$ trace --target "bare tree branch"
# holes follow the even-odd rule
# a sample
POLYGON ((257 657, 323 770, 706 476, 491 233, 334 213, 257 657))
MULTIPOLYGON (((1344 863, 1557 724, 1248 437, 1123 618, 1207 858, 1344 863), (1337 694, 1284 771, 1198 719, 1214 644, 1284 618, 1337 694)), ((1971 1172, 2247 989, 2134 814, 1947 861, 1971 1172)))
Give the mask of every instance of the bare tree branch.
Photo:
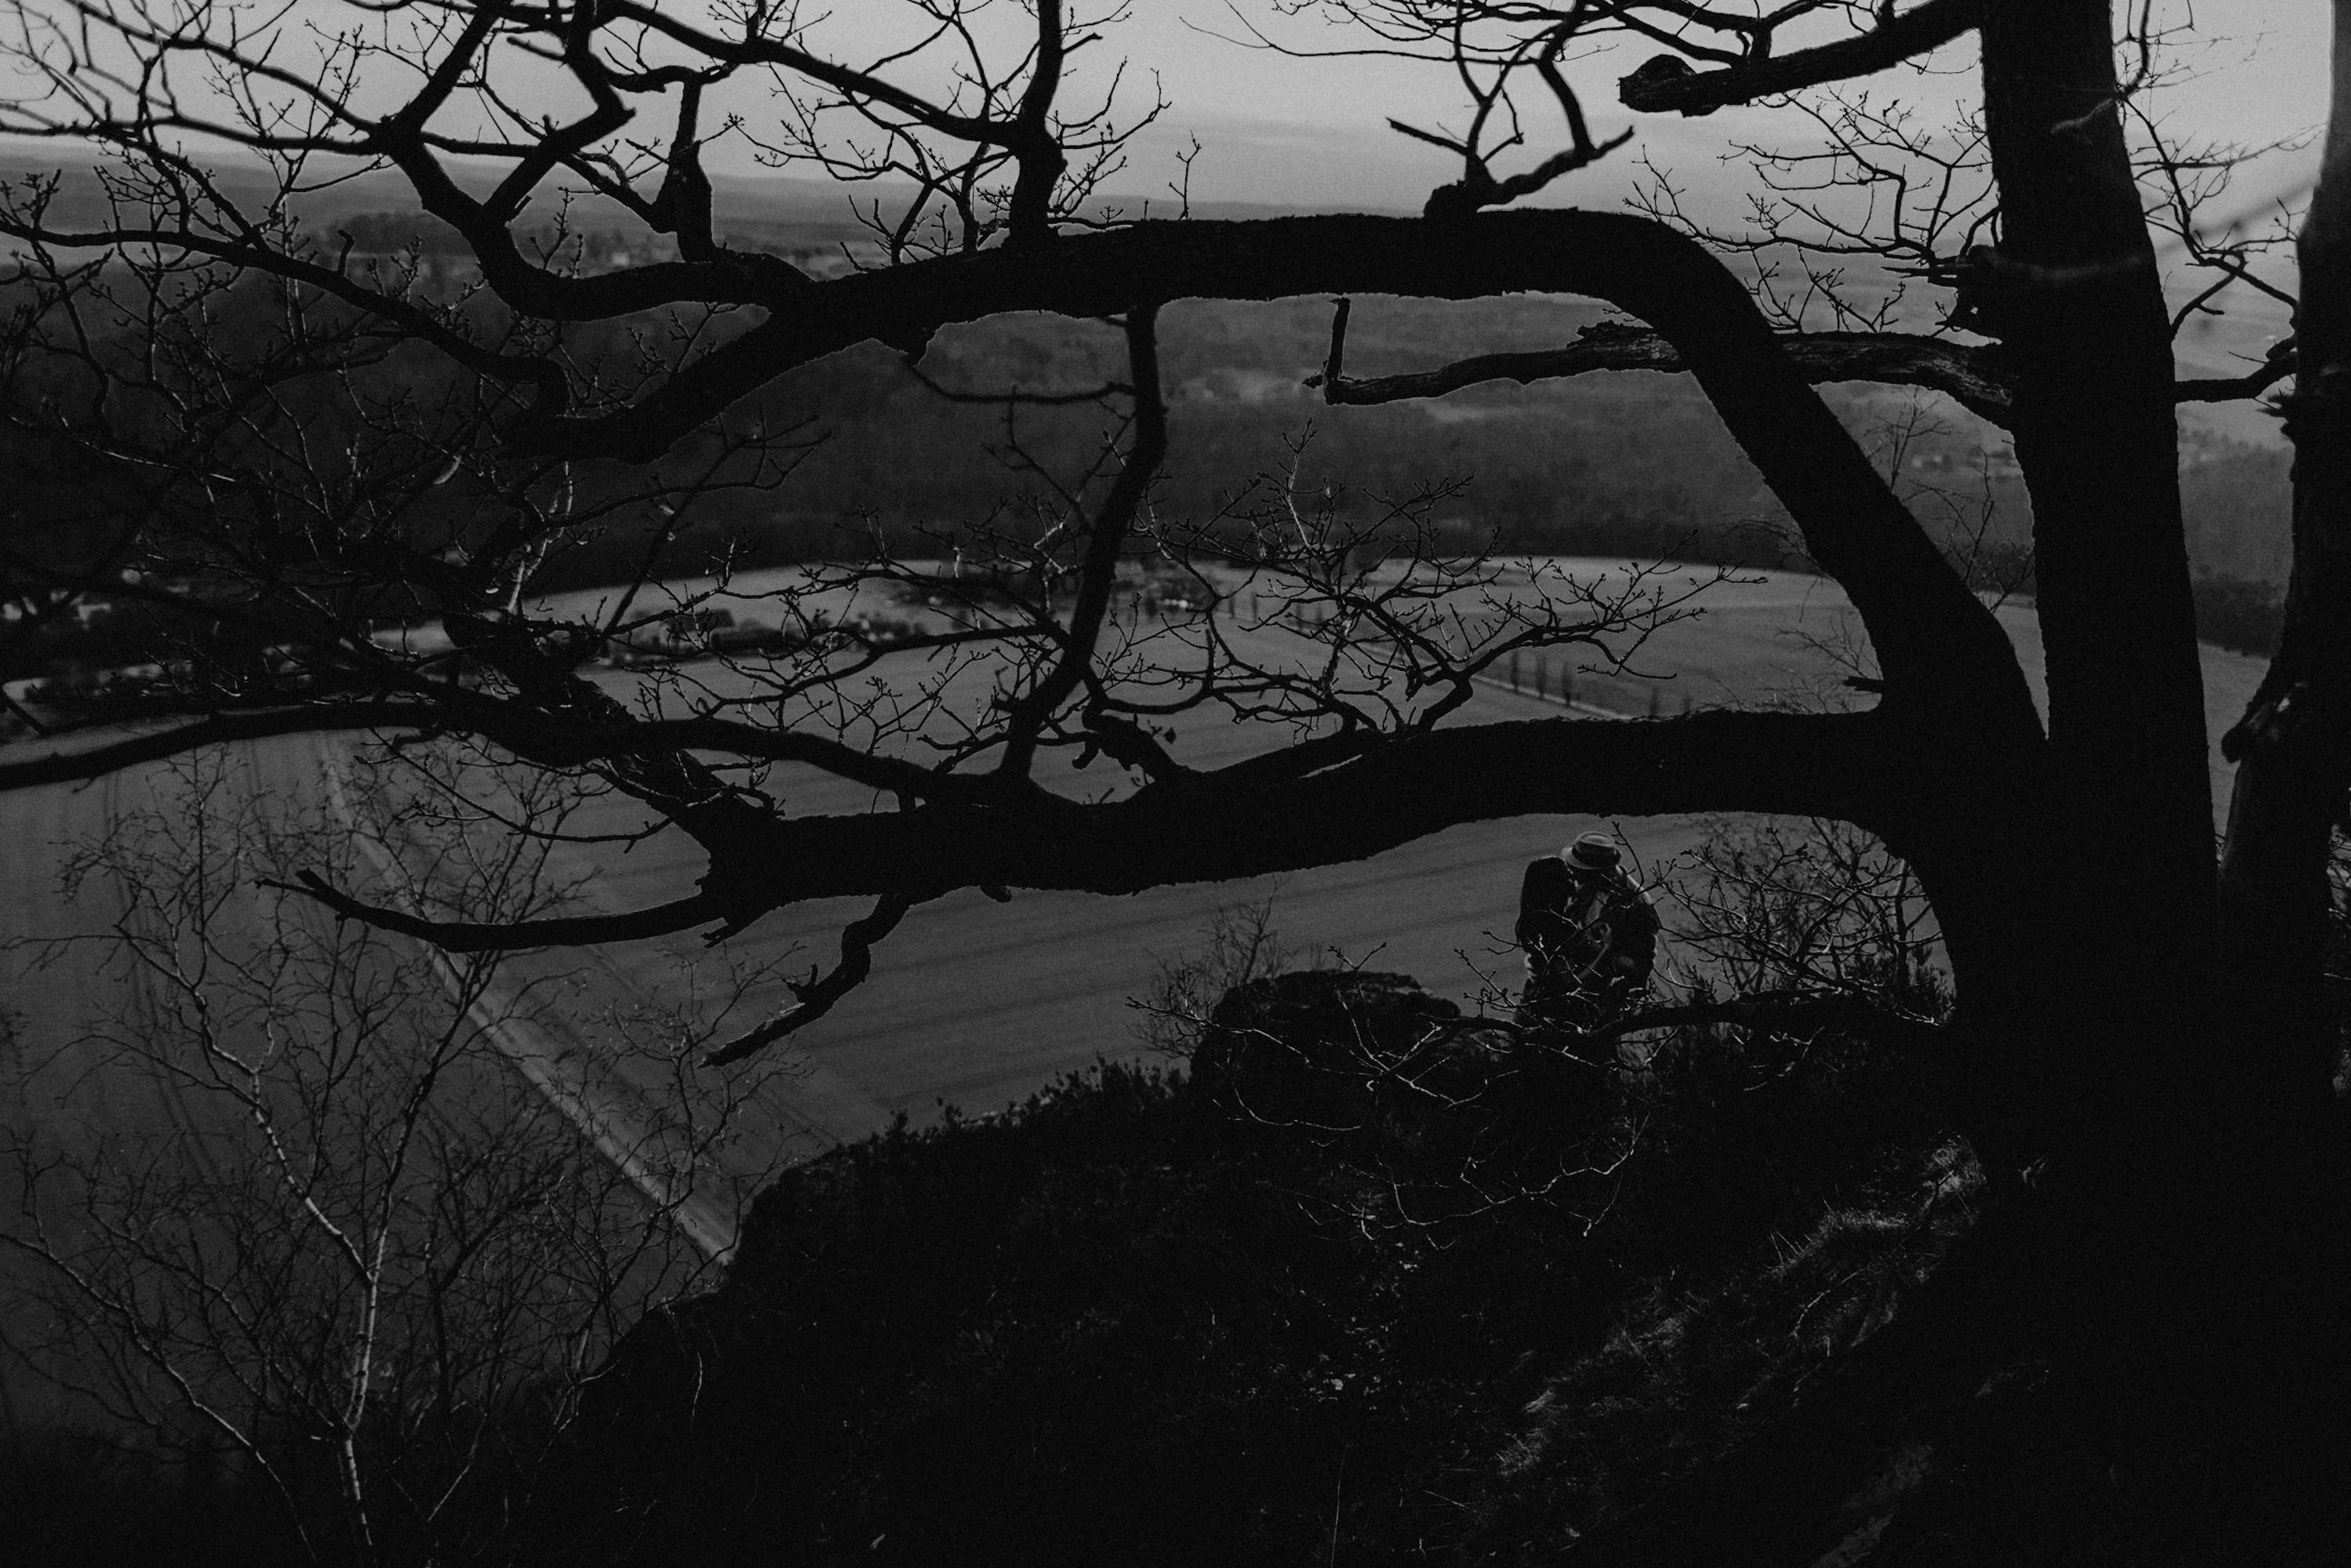
POLYGON ((1730 105, 1874 73, 1938 47, 1977 24, 1980 0, 1927 0, 1906 13, 1881 12, 1878 26, 1853 37, 1782 56, 1757 57, 1723 69, 1696 72, 1677 55, 1657 56, 1619 81, 1619 102, 1636 112, 1677 112, 1694 117, 1730 105))
POLYGON ((1155 303, 1131 311, 1124 326, 1134 404, 1134 442, 1097 516, 1091 519, 1077 601, 1071 610, 1066 643, 1055 665, 1014 706, 1000 773, 1009 778, 1026 773, 1034 757, 1038 737, 1051 715, 1077 688, 1092 664, 1129 531, 1167 451, 1166 411, 1159 382, 1155 303))
POLYGON ((1936 771, 1908 721, 1884 712, 1822 715, 1720 710, 1666 721, 1540 720, 1444 729, 1342 749, 1303 775, 1253 758, 1216 771, 1181 773, 1116 800, 1084 804, 1032 789, 984 805, 943 802, 881 815, 754 819, 731 825, 722 886, 645 911, 498 925, 442 923, 367 904, 305 873, 299 890, 348 917, 463 952, 642 938, 720 920, 737 930, 766 911, 821 898, 864 894, 919 901, 961 887, 1128 893, 1175 883, 1225 880, 1363 859, 1459 823, 1546 812, 1640 815, 1702 810, 1809 811, 1858 821, 1891 837, 1936 810, 1936 771))
MULTIPOLYGON (((1575 342, 1563 348, 1479 355, 1428 371, 1359 379, 1343 375, 1344 316, 1333 317, 1332 360, 1304 385, 1322 388, 1326 404, 1361 406, 1437 397, 1490 381, 1510 381, 1523 384, 1603 371, 1683 371, 1689 368, 1671 344, 1656 332, 1622 323, 1601 322, 1581 329, 1575 342)), ((1781 339, 1792 361, 1813 384, 1865 381, 1941 392, 1988 422, 2006 429, 2011 421, 2013 388, 1997 346, 1973 346, 1907 333, 1823 331, 1785 335, 1781 339)), ((2290 350, 2240 377, 2182 380, 2174 389, 2180 402, 2226 402, 2254 397, 2294 372, 2290 350)))
POLYGON ((1269 299, 1331 289, 1466 299, 1528 289, 1580 293, 1605 299, 1652 323, 1688 364, 1733 434, 1803 528, 1809 552, 1850 591, 1892 679, 1946 688, 1969 709, 1985 702, 2016 717, 2032 712, 2004 633, 1956 577, 1792 362, 1736 277, 1696 243, 1653 220, 1616 214, 1546 211, 1484 214, 1449 225, 1374 217, 1309 217, 1248 223, 1148 223, 1109 233, 1069 236, 1035 254, 993 250, 819 284, 803 302, 781 305, 766 323, 705 357, 628 411, 601 418, 519 422, 512 434, 551 454, 648 456, 784 370, 868 339, 916 346, 950 322, 1020 308, 1106 317, 1145 302, 1187 297, 1269 299), (1954 683, 1961 666, 1981 674, 1954 683))
POLYGON ((308 895, 333 911, 339 916, 429 943, 447 952, 510 952, 531 948, 643 939, 667 935, 732 917, 731 908, 706 892, 642 910, 617 914, 490 923, 438 921, 358 900, 332 886, 315 872, 302 871, 294 883, 265 879, 259 885, 308 895))
POLYGON ((841 937, 841 961, 820 979, 812 973, 810 981, 790 983, 797 1004, 783 1013, 705 1055, 705 1065, 718 1066, 740 1061, 827 1015, 836 1004, 870 977, 872 946, 889 935, 919 899, 909 895, 889 894, 881 898, 869 915, 844 928, 841 937))
MULTIPOLYGON (((1626 324, 1604 322, 1587 327, 1565 348, 1476 356, 1430 371, 1358 380, 1342 375, 1344 318, 1333 322, 1332 357, 1324 372, 1306 383, 1322 386, 1326 403, 1353 406, 1440 396, 1487 381, 1506 380, 1525 383, 1600 371, 1683 371, 1689 366, 1661 334, 1626 324)), ((1997 350, 1902 333, 1823 332, 1783 336, 1781 340, 1790 358, 1810 382, 1867 381, 1916 386, 1944 392, 1987 420, 2006 425, 2011 390, 1999 370, 1997 350)))
POLYGON ((225 713, 102 744, 0 762, 0 792, 52 784, 86 781, 126 768, 162 760, 203 747, 292 735, 355 730, 445 730, 451 727, 447 711, 436 706, 405 699, 317 705, 246 713, 225 713))
POLYGON ((739 848, 741 876, 779 904, 824 897, 987 886, 1125 894, 1170 883, 1223 880, 1362 859, 1458 823, 1545 812, 1650 814, 1708 810, 1823 812, 1897 833, 1936 798, 1935 765, 1920 753, 1908 720, 1880 711, 1823 716, 1709 710, 1669 721, 1545 720, 1468 727, 1378 741, 1303 777, 1285 778, 1248 762, 1151 784, 1119 800, 1083 804, 1038 791, 990 807, 940 805, 881 815, 772 819, 739 848))
POLYGON ((2179 382, 2174 388, 2178 401, 2184 402, 2225 402, 2257 396, 2283 380, 2296 373, 2298 359, 2294 340, 2288 339, 2275 346, 2262 364, 2240 377, 2188 379, 2179 382))

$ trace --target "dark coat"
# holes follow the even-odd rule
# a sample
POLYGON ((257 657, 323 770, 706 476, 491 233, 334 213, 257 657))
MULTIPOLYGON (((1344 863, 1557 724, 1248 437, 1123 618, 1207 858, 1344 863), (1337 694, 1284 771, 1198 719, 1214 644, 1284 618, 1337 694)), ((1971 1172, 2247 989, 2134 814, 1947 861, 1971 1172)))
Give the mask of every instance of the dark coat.
POLYGON ((1646 989, 1653 971, 1661 922, 1648 895, 1618 872, 1579 873, 1556 855, 1531 862, 1524 875, 1515 937, 1525 952, 1528 972, 1526 1007, 1562 1021, 1588 1022, 1604 1014, 1618 1011, 1646 989))

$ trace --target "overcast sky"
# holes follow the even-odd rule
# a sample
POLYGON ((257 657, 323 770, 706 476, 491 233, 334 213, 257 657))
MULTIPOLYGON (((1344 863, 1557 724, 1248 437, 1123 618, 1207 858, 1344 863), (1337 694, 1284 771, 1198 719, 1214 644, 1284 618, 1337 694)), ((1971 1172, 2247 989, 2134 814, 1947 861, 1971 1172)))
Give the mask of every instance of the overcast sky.
MULTIPOLYGON (((1459 87, 1438 67, 1354 59, 1300 61, 1221 41, 1209 31, 1238 32, 1221 0, 1139 0, 1136 16, 1118 31, 1131 61, 1156 68, 1173 109, 1139 152, 1135 190, 1149 190, 1168 172, 1168 151, 1186 131, 1196 132, 1207 150, 1195 171, 1195 194, 1208 199, 1415 207, 1434 184, 1458 174, 1444 154, 1387 131, 1384 120, 1461 122, 1459 87)), ((2329 6, 2325 0, 2192 0, 2193 21, 2208 43, 2180 56, 2184 75, 2155 99, 2178 131, 2263 142, 2315 127, 2325 114, 2329 6)), ((1562 187, 1558 199, 1612 205, 1629 183, 1637 150, 1701 183, 1730 140, 1794 141, 1788 117, 1763 110, 1727 111, 1699 120, 1651 116, 1632 120, 1615 108, 1614 80, 1655 50, 1644 43, 1571 68, 1598 136, 1635 124, 1635 145, 1562 187)), ((1974 44, 1964 40, 1936 61, 1951 74, 1886 73, 1871 84, 1936 108, 1970 95, 1974 44)), ((2253 183, 2263 188, 2288 188, 2314 171, 2315 155, 2282 155, 2253 183)), ((1350 36, 1308 21, 1281 26, 1284 41, 1337 44, 1350 36)), ((1243 0, 1252 16, 1270 15, 1261 0, 1243 0)), ((2177 15, 2192 10, 2186 0, 2165 0, 2177 15)))
MULTIPOLYGON (((1136 141, 1130 167, 1113 184, 1121 193, 1159 195, 1177 172, 1174 152, 1196 134, 1205 146, 1192 182, 1197 199, 1415 210, 1432 187, 1458 175, 1458 161, 1386 129, 1390 115, 1425 125, 1458 125, 1465 117, 1459 85, 1441 65, 1355 58, 1301 60, 1227 41, 1245 29, 1224 0, 1133 0, 1132 15, 1079 57, 1076 94, 1091 93, 1122 57, 1130 67, 1122 100, 1139 109, 1148 103, 1154 74, 1170 107, 1163 120, 1136 141)), ((2178 133, 2262 141, 2316 126, 2325 110, 2328 0, 2158 0, 2175 20, 2191 16, 2204 44, 2178 57, 2185 77, 2154 98, 2178 133)), ((1642 152, 1705 195, 1731 193, 1749 181, 1719 164, 1727 143, 1745 140, 1792 146, 1805 141, 1802 125, 1785 111, 1737 109, 1696 120, 1660 115, 1638 119, 1633 146, 1560 184, 1545 200, 1614 206, 1636 177, 1642 152)), ((1942 74, 1893 71, 1871 79, 1870 90, 1898 92, 1935 113, 1970 95, 1974 44, 1964 39, 1935 60, 1942 74)), ((1614 102, 1614 80, 1655 50, 1638 42, 1569 63, 1597 135, 1611 136, 1629 122, 1614 102)), ((845 0, 819 31, 845 59, 862 59, 888 21, 919 14, 890 0, 845 0)), ((1360 47, 1365 35, 1311 16, 1281 18, 1270 0, 1234 0, 1244 16, 1299 48, 1360 47)), ((2294 188, 2315 168, 2313 153, 2273 158, 2244 182, 2242 201, 2294 188)), ((337 0, 292 0, 293 20, 346 26, 351 11, 337 0)), ((726 105, 758 121, 767 107, 764 89, 747 79, 725 89, 726 105)), ((1533 158, 1561 145, 1556 117, 1530 112, 1533 158)), ((751 150, 738 142, 713 150, 720 172, 756 173, 751 150)), ((1019 29, 1019 5, 1000 0, 983 13, 996 28, 1019 29)), ((298 42, 277 55, 281 64, 304 51, 298 42)), ((405 85, 382 78, 383 91, 401 92, 405 85)))

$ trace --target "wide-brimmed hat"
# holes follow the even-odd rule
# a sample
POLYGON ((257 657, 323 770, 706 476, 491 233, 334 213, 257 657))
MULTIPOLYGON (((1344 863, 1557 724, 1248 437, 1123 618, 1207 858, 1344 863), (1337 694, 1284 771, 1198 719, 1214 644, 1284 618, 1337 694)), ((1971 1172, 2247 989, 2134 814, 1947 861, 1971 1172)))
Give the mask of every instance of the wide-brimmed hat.
POLYGON ((1604 833, 1593 832, 1581 835, 1564 850, 1562 857, 1570 868, 1589 872, 1605 872, 1616 869, 1622 859, 1622 849, 1614 839, 1604 833))

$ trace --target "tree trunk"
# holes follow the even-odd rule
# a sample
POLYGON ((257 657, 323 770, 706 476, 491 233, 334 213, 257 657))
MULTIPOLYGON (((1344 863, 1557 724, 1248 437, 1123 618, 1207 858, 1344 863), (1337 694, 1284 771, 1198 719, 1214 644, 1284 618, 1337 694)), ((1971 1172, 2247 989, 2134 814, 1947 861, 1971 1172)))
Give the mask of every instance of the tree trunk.
POLYGON ((2321 175, 2299 241, 2298 374, 2286 429, 2294 444, 2294 561, 2279 650, 2245 715, 2223 742, 2238 762, 2222 873, 2223 954, 2239 1060, 2262 1074, 2263 1090, 2279 1115, 2302 1121, 2324 1114, 2333 1045, 2321 988, 2331 895, 2326 874, 2330 841, 2351 774, 2351 0, 2335 0, 2332 109, 2321 175))
POLYGON ((2018 375, 2012 430, 2034 511, 2037 604, 2047 659, 2051 775, 2048 862, 2038 872, 2065 958, 2034 1034, 2063 1040, 2006 1072, 2039 1151, 2054 1157, 2107 1144, 2095 1157, 2134 1163, 2167 1133, 2182 1088, 2217 1073, 2209 1039, 2216 918, 2210 791, 2192 599, 2179 498, 2169 322, 2116 104, 2111 11, 2106 0, 1988 0, 1981 22, 1985 120, 2001 200, 2001 244, 1978 258, 1962 299, 2003 343, 2018 375))
MULTIPOLYGON (((1864 1559, 1876 1564, 2194 1564, 2338 1562, 2351 1505, 2340 1410, 2351 1389, 2346 1369, 2342 1185, 2317 1144, 2276 1136, 2275 1099, 2220 1041, 2220 931, 2199 664, 2178 495, 2168 323, 2116 112, 2110 14, 2105 0, 1986 0, 1982 26, 1986 118, 2001 197, 2001 244, 1980 260, 1967 300, 2019 373, 2013 430, 2032 495, 2050 694, 2050 761, 2038 795, 2025 788, 2011 845, 1968 831, 1896 846, 1921 872, 1951 937, 1964 1006, 1997 1040, 1971 1062, 1967 1124, 1994 1180, 1988 1213, 1945 1268, 1761 1448, 1599 1548, 1600 1560, 1662 1563, 1819 1560, 1855 1516, 1823 1530, 1823 1505, 1856 1496, 1892 1451, 1930 1455, 1929 1480, 1904 1500, 1864 1559), (2031 888, 2001 887, 2003 848, 2032 864, 2031 888)), ((2294 406, 2297 489, 2295 582, 2257 763, 2250 747, 2232 818, 2229 950, 2247 985, 2288 967, 2310 982, 2323 930, 2325 831, 2344 796, 2351 696, 2351 332, 2345 94, 2339 92, 2325 192, 2304 235, 2304 378, 2294 406)))
MULTIPOLYGON (((2105 0, 1986 0, 1981 26, 1987 126, 2001 201, 2001 241, 1969 278, 1977 319, 2003 340, 2018 377, 2012 429, 2034 507, 2038 603, 2048 662, 2050 761, 2042 867, 2049 951, 2020 955, 2019 1007, 2035 1013, 1985 1067, 1982 1136, 1995 1206, 1917 1309, 1908 1353, 1978 1368, 1987 1380, 1933 1421, 1938 1479, 1884 1538, 1886 1561, 2183 1563, 2273 1559, 2339 1482, 2340 1443, 2295 1445, 2340 1378, 2335 1270, 2292 1233, 2299 1221, 2331 1236, 2333 1216, 2309 1207, 2311 1166, 2279 1153, 2255 1083, 2220 1042, 2220 930, 2199 661, 2178 488, 2169 325, 2116 111, 2110 8, 2105 0)), ((2340 424, 2328 423, 2330 465, 2341 463, 2340 424)))

